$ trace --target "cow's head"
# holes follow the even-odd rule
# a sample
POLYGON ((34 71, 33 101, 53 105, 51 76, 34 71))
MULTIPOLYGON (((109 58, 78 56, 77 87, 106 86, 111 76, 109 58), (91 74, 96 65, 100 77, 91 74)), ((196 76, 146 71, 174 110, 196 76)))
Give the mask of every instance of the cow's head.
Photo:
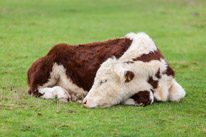
POLYGON ((125 68, 124 69, 123 64, 114 58, 110 58, 101 65, 96 74, 96 75, 93 86, 92 87, 88 94, 83 101, 83 105, 86 107, 90 108, 103 107, 109 107, 116 104, 120 103, 124 97, 128 96, 130 95, 128 95, 131 90, 131 84, 134 79, 135 79, 135 75, 133 71, 125 68))

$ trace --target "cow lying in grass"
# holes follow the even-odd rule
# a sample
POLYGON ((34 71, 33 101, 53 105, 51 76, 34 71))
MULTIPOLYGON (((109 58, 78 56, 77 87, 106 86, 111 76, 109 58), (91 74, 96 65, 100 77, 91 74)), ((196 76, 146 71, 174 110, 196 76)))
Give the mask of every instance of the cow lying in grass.
POLYGON ((70 99, 75 100, 81 100, 85 97, 92 86, 96 73, 101 64, 109 58, 113 56, 117 58, 121 57, 127 49, 128 49, 132 42, 129 38, 125 37, 121 38, 117 38, 103 42, 97 42, 88 44, 84 44, 72 46, 65 44, 60 44, 55 46, 49 51, 47 55, 41 58, 34 62, 30 68, 27 73, 27 82, 29 86, 28 93, 33 95, 39 97, 46 99, 52 99, 57 98, 61 101, 65 102, 70 99))
POLYGON ((185 91, 175 80, 174 76, 174 72, 162 55, 150 37, 144 33, 139 33, 137 34, 133 33, 129 33, 126 37, 132 39, 132 44, 124 54, 118 59, 114 58, 110 58, 101 65, 97 72, 94 83, 88 94, 85 98, 83 102, 84 106, 89 108, 104 107, 109 107, 113 105, 121 103, 128 105, 148 105, 153 103, 154 99, 160 101, 181 101, 185 95, 185 91))

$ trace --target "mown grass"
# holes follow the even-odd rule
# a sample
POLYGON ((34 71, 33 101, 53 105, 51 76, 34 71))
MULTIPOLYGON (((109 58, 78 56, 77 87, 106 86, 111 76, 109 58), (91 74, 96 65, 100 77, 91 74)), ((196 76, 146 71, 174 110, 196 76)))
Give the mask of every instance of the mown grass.
POLYGON ((69 0, 35 0, 31 1, 25 0, 1 0, 0 3, 0 106, 0 136, 182 136, 206 136, 206 29, 206 2, 203 0, 141 0, 132 0, 128 1, 124 0, 69 0), (154 40, 165 57, 176 72, 176 79, 185 89, 187 94, 183 102, 179 103, 170 102, 162 103, 156 103, 150 106, 145 107, 125 106, 120 105, 105 109, 87 109, 76 103, 61 104, 56 100, 44 100, 32 97, 26 94, 27 87, 26 80, 26 72, 34 60, 45 55, 52 46, 58 43, 64 43, 75 44, 106 40, 111 38, 123 36, 129 32, 138 32, 143 31, 149 34, 154 40))

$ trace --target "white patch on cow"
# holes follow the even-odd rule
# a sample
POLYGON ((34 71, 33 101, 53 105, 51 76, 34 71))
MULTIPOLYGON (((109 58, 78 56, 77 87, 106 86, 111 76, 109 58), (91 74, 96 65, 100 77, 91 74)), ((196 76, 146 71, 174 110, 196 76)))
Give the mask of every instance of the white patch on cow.
MULTIPOLYGON (((50 92, 52 89, 47 88, 50 87, 57 85, 61 87, 66 90, 69 94, 71 94, 73 101, 77 99, 73 99, 74 98, 78 98, 75 96, 82 96, 82 98, 86 96, 87 92, 88 91, 85 91, 81 88, 79 87, 71 81, 71 79, 67 77, 66 73, 66 69, 62 66, 64 65, 59 65, 56 63, 54 63, 52 70, 52 72, 50 74, 50 78, 47 83, 45 83, 42 87, 41 85, 38 89, 40 90, 44 88, 49 89, 50 92)), ((48 95, 49 97, 49 92, 48 95)))
POLYGON ((154 95, 151 91, 152 90, 148 90, 150 91, 150 98, 151 103, 150 103, 151 105, 154 101, 154 95))
POLYGON ((157 48, 155 44, 151 38, 146 34, 142 32, 137 34, 134 33, 130 33, 126 35, 126 37, 133 40, 132 44, 131 45, 127 51, 121 56, 120 61, 128 61, 126 60, 136 58, 142 55, 143 54, 147 54, 151 52, 153 52, 158 49, 157 48))
POLYGON ((121 103, 124 105, 136 105, 135 101, 133 100, 135 99, 129 98, 121 103))
POLYGON ((137 34, 133 32, 126 34, 126 36, 124 37, 130 38, 128 39, 132 40, 136 39, 137 34))
POLYGON ((59 86, 55 86, 51 88, 43 88, 39 89, 39 92, 42 94, 44 95, 40 97, 42 98, 47 99, 56 99, 54 98, 61 99, 67 99, 71 98, 68 92, 64 89, 59 86))

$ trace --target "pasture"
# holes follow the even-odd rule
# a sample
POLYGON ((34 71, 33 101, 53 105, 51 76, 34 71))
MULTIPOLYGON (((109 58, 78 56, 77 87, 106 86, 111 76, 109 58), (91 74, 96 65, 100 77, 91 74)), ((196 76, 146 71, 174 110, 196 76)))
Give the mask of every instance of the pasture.
POLYGON ((132 0, 128 1, 124 0, 53 0, 1 0, 0 3, 0 136, 103 136, 206 136, 206 7, 206 0, 132 0), (143 31, 151 36, 162 53, 176 73, 176 79, 187 92, 184 100, 180 103, 169 102, 161 103, 160 102, 146 107, 130 106, 124 106, 118 105, 110 108, 102 109, 86 109, 80 104, 74 102, 70 103, 60 103, 56 100, 45 100, 33 97, 27 94, 26 72, 32 63, 37 59, 47 54, 48 50, 56 44, 61 43, 76 44, 100 41, 123 36, 130 32, 141 32, 143 31))

